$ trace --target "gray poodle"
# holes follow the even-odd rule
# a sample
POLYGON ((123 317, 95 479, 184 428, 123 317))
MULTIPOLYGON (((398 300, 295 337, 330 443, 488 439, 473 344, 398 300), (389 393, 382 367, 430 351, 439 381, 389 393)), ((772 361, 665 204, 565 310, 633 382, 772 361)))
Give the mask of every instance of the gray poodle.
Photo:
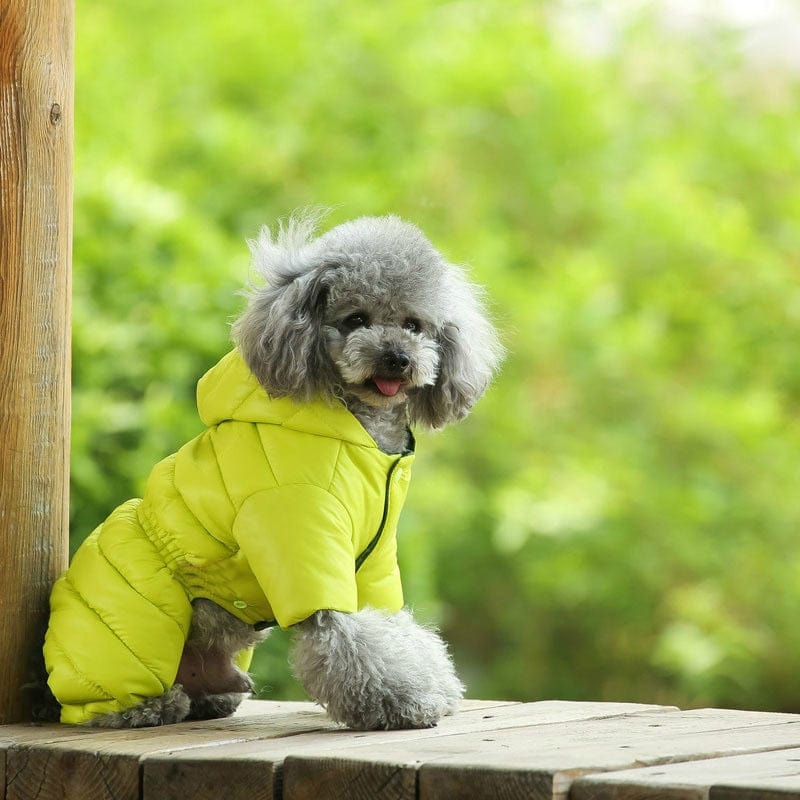
MULTIPOLYGON (((199 520, 209 517, 215 538, 225 541, 232 563, 255 579, 256 597, 198 590, 200 556, 182 557, 173 541, 166 549, 153 533, 147 537, 168 554, 164 559, 173 580, 188 590, 185 619, 176 600, 176 620, 186 626, 176 677, 161 681, 164 690, 130 706, 92 704, 72 687, 102 684, 100 675, 64 678, 78 657, 67 639, 78 611, 71 611, 74 593, 54 588, 51 626, 45 648, 51 687, 65 710, 61 719, 111 727, 131 727, 229 715, 253 687, 240 655, 262 640, 273 623, 293 630, 292 666, 305 691, 337 721, 355 729, 427 728, 455 710, 464 692, 444 643, 433 630, 418 625, 402 604, 394 536, 414 447, 410 425, 437 429, 464 417, 486 389, 503 351, 483 308, 480 291, 439 254, 417 227, 392 216, 356 219, 315 238, 316 219, 309 214, 280 225, 275 235, 265 228, 251 246, 255 266, 265 283, 250 289, 248 306, 233 328, 237 349, 223 365, 224 380, 241 373, 247 388, 236 395, 234 409, 213 420, 200 408, 210 433, 187 446, 196 454, 208 440, 232 510, 231 543, 213 527, 223 511, 206 512, 208 488, 194 501, 188 489, 179 498, 199 520), (240 492, 235 481, 254 482, 253 470, 238 471, 235 442, 243 441, 257 430, 256 448, 274 485, 240 492), (246 416, 255 403, 268 409, 271 434, 246 416), (64 716, 70 706, 92 709, 90 716, 64 716), (334 531, 340 524, 348 531, 344 538, 334 531)), ((146 528, 155 513, 172 514, 175 501, 162 499, 151 513, 147 493, 139 506, 120 507, 146 528)), ((185 447, 165 467, 175 484, 187 474, 185 447)), ((70 587, 79 586, 80 570, 95 574, 79 551, 66 577, 70 587)), ((113 551, 112 533, 123 523, 113 522, 99 532, 99 551, 113 551)), ((92 596, 88 602, 95 612, 103 601, 92 596)), ((157 591, 148 582, 138 595, 157 591)))

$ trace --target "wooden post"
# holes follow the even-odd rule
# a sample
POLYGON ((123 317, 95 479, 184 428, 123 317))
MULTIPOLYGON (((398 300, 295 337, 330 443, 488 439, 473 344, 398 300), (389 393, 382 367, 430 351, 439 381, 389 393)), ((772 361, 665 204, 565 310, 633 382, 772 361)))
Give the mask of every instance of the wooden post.
POLYGON ((70 368, 70 296, 73 106, 73 0, 2 0, 0 7, 0 724, 25 720, 28 710, 20 688, 29 678, 30 663, 46 618, 49 590, 55 576, 67 565, 70 368))

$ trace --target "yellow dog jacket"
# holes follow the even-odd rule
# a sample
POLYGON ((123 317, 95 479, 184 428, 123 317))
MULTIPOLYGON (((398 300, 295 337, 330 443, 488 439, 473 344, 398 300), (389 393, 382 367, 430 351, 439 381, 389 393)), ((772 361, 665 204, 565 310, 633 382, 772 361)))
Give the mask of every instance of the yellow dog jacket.
MULTIPOLYGON (((413 454, 389 455, 381 451, 356 418, 342 405, 269 398, 235 350, 222 359, 198 384, 198 408, 206 430, 152 470, 143 498, 131 500, 116 509, 86 540, 52 590, 50 623, 44 649, 51 689, 62 706, 61 722, 79 723, 108 712, 118 712, 166 691, 174 682, 191 618, 191 599, 208 598, 249 624, 294 625, 322 608, 351 613, 367 605, 394 613, 404 605, 396 554, 396 526, 408 487, 413 454)), ((238 662, 247 666, 251 653, 243 653, 238 662)))

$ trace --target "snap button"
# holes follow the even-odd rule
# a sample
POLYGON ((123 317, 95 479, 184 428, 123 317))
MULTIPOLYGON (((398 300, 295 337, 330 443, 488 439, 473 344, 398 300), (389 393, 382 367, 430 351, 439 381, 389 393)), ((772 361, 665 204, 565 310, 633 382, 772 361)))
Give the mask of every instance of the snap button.
POLYGON ((233 606, 238 609, 246 609, 248 604, 244 601, 239 599, 233 601, 233 606))

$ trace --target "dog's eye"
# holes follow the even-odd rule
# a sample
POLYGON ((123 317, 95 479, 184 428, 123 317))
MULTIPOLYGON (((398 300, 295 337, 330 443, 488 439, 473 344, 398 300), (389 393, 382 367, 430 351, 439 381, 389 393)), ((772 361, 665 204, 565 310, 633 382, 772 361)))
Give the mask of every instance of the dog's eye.
POLYGON ((404 329, 413 333, 418 333, 421 331, 422 327, 421 323, 418 319, 409 317, 405 320, 403 324, 404 329))
POLYGON ((342 327, 348 331, 352 331, 362 327, 369 327, 370 321, 368 314, 364 312, 354 312, 345 318, 342 322, 342 327))

